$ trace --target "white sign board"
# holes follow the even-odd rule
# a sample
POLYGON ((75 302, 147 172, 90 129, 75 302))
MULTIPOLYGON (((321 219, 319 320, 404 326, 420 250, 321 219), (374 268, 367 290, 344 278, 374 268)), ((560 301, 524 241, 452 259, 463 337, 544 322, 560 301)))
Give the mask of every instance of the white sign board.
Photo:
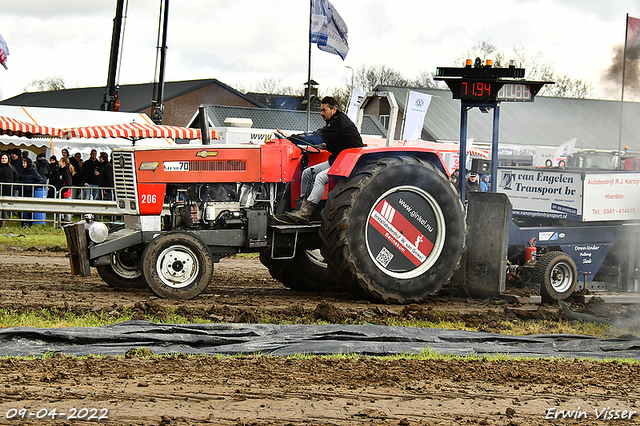
POLYGON ((512 205, 513 215, 520 216, 580 220, 583 213, 582 204, 582 182, 581 173, 556 170, 513 168, 498 168, 497 191, 507 195, 512 205))
POLYGON ((583 220, 588 221, 633 220, 640 220, 640 173, 619 172, 615 173, 585 173, 584 188, 583 220))

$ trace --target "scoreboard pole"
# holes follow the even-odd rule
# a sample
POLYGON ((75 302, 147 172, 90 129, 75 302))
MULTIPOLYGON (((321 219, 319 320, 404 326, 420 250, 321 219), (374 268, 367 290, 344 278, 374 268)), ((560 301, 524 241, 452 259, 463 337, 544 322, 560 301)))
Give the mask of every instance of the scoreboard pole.
POLYGON ((459 192, 463 203, 465 199, 466 163, 467 151, 468 115, 468 111, 476 107, 486 110, 493 109, 492 145, 491 154, 491 192, 496 192, 497 188, 497 174, 498 152, 499 131, 500 109, 500 102, 472 102, 463 100, 461 103, 459 164, 459 174, 460 178, 458 182, 459 192))
POLYGON ((497 192, 497 173, 498 155, 499 133, 500 107, 500 103, 496 103, 493 110, 493 125, 492 140, 491 163, 491 183, 490 192, 497 192))
POLYGON ((466 165, 466 156, 467 134, 467 116, 468 108, 465 102, 461 102, 460 132, 459 155, 459 177, 458 181, 459 193, 463 204, 465 200, 466 165))

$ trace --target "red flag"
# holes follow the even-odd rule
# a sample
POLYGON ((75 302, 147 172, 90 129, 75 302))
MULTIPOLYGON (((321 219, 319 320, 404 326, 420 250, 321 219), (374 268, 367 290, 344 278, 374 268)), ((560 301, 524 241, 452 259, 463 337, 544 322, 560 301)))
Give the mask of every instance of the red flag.
POLYGON ((639 42, 640 28, 640 19, 627 16, 627 35, 625 47, 628 51, 630 49, 639 42))
POLYGON ((4 70, 8 69, 7 64, 6 66, 7 57, 9 54, 9 50, 7 45, 5 41, 1 35, 0 36, 0 64, 6 69, 4 70))

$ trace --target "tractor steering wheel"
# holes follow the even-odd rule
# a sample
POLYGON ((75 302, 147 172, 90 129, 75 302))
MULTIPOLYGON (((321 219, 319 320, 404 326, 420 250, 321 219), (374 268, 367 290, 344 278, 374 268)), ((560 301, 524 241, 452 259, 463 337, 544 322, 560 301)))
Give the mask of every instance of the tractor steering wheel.
POLYGON ((286 138, 300 149, 303 154, 316 154, 321 152, 323 150, 317 145, 315 145, 301 139, 297 138, 293 136, 286 138))

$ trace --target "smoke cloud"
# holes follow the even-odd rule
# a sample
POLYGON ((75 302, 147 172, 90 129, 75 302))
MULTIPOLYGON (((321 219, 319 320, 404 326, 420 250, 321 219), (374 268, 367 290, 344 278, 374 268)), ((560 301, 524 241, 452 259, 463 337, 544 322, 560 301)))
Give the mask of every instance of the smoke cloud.
MULTIPOLYGON (((625 76, 624 94, 625 100, 640 100, 640 45, 635 46, 627 49, 626 60, 626 65, 624 70, 625 76)), ((622 87, 622 79, 624 55, 624 46, 621 44, 613 47, 612 63, 602 76, 602 81, 608 96, 619 99, 622 87)))

